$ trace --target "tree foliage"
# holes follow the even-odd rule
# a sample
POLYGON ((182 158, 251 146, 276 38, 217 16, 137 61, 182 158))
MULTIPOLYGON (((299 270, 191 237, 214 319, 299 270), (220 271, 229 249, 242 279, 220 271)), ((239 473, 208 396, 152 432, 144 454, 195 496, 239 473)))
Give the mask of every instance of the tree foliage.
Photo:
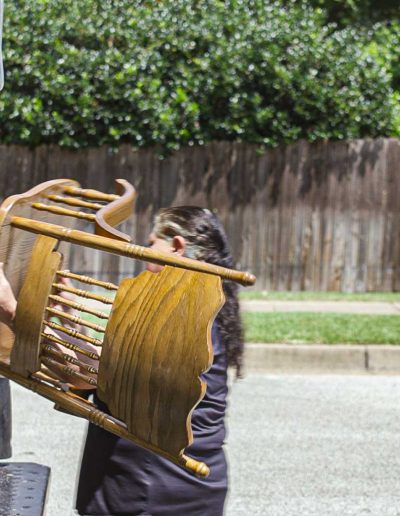
POLYGON ((363 25, 378 21, 389 20, 395 18, 399 19, 400 13, 400 4, 398 0, 309 0, 311 5, 322 9, 326 12, 327 21, 336 22, 342 26, 352 24, 363 25))
MULTIPOLYGON (((106 145, 116 146, 124 142, 139 146, 158 144, 170 150, 186 144, 199 144, 213 140, 240 140, 261 144, 274 145, 299 139, 371 137, 396 134, 398 122, 391 64, 395 53, 386 52, 385 57, 373 47, 367 30, 356 30, 352 27, 339 28, 326 22, 326 11, 303 1, 229 0, 164 0, 160 2, 125 0, 17 0, 6 3, 4 37, 6 85, 0 96, 0 142, 34 145, 52 143, 74 147, 106 145)), ((381 39, 387 47, 394 36, 381 28, 381 39)))

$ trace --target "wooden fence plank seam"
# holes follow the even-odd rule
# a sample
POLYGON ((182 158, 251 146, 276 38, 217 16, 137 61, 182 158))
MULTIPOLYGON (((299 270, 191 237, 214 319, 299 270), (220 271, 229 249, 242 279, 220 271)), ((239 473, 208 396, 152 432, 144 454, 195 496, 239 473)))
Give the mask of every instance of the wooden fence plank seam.
MULTIPOLYGON (((205 146, 184 148, 161 160, 154 149, 137 150, 126 144, 112 152, 106 147, 72 150, 52 145, 33 148, 15 145, 0 145, 0 184, 3 198, 27 190, 39 182, 64 177, 76 179, 85 187, 111 192, 114 179, 125 178, 135 186, 139 193, 135 215, 120 228, 133 235, 135 243, 146 244, 154 215, 160 207, 182 204, 195 204, 214 209, 225 224, 237 267, 254 272, 258 278, 256 290, 330 290, 352 292, 400 290, 400 175, 398 171, 400 160, 400 139, 368 139, 338 142, 327 141, 312 143, 303 141, 262 151, 257 146, 235 142, 214 142, 205 146)), ((123 258, 102 256, 91 250, 77 248, 72 250, 70 267, 76 271, 117 283, 126 275, 136 274, 142 270, 142 264, 123 258)))

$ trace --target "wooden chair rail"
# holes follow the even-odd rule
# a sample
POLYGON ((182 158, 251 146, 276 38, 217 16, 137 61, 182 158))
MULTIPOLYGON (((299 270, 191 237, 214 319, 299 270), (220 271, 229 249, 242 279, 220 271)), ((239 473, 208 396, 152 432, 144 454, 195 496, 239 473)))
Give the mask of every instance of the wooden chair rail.
POLYGON ((73 196, 77 196, 98 201, 112 202, 120 199, 120 195, 114 194, 109 194, 93 189, 83 189, 78 187, 72 186, 68 186, 64 188, 64 193, 66 193, 73 196))
POLYGON ((74 315, 68 313, 64 311, 49 307, 47 307, 46 310, 47 312, 60 318, 63 318, 77 325, 84 326, 91 329, 101 333, 105 333, 105 327, 91 322, 74 315))
POLYGON ((89 202, 74 198, 75 197, 65 197, 60 195, 56 195, 52 194, 47 196, 48 200, 58 203, 65 204, 71 206, 87 208, 93 210, 98 210, 103 208, 104 204, 89 202))
POLYGON ((90 277, 77 274, 66 271, 57 271, 57 275, 63 277, 73 279, 83 283, 92 285, 100 287, 109 290, 118 290, 118 286, 110 282, 106 282, 94 279, 90 277))
POLYGON ((103 343, 101 340, 87 336, 74 329, 69 328, 57 323, 51 321, 43 320, 43 324, 48 327, 54 330, 59 331, 68 335, 75 339, 77 339, 86 342, 95 346, 101 347, 103 343))
POLYGON ((124 180, 117 180, 116 195, 80 188, 76 181, 56 180, 38 186, 23 195, 7 199, 0 209, 0 258, 13 274, 12 285, 18 301, 14 336, 0 324, 0 373, 54 402, 57 409, 84 418, 119 436, 129 439, 202 477, 209 475, 208 466, 185 455, 184 450, 192 442, 191 413, 205 393, 206 385, 201 375, 212 365, 211 326, 224 301, 222 279, 253 286, 256 278, 251 274, 161 252, 131 243, 130 238, 114 228, 131 214, 136 196, 134 188, 124 180), (165 266, 159 274, 144 272, 135 278, 127 278, 118 285, 68 271, 69 243, 165 266), (97 389, 97 395, 108 407, 111 414, 107 414, 70 389, 83 383, 97 389), (75 218, 94 222, 94 234, 75 229, 75 218), (112 295, 102 295, 75 287, 76 282, 111 291, 112 295), (91 305, 93 301, 111 307, 110 314, 91 305), (104 320, 104 325, 92 321, 81 314, 89 314, 104 320), (69 294, 87 299, 85 304, 68 299, 69 294), (5 259, 8 246, 13 252, 5 259), (13 265, 22 262, 21 271, 13 265), (66 279, 75 283, 68 286, 66 279))
POLYGON ((43 356, 50 355, 63 360, 84 369, 89 373, 96 375, 98 374, 98 369, 72 356, 62 352, 47 344, 42 344, 42 351, 41 355, 43 356))
POLYGON ((21 217, 15 216, 11 218, 11 225, 17 228, 33 233, 45 235, 64 241, 88 247, 113 253, 119 255, 138 259, 158 264, 174 266, 189 270, 211 274, 219 276, 224 279, 234 281, 246 286, 254 285, 255 281, 255 276, 248 272, 242 272, 182 257, 176 257, 170 254, 154 250, 140 246, 117 241, 110 238, 89 234, 82 231, 69 229, 61 226, 35 221, 21 217))
POLYGON ((110 314, 95 309, 79 303, 69 300, 57 295, 49 295, 49 299, 59 304, 62 304, 77 310, 83 312, 90 314, 102 319, 108 319, 110 314))
POLYGON ((163 450, 144 442, 133 436, 127 431, 126 426, 123 422, 117 420, 113 417, 100 411, 90 404, 78 397, 68 392, 63 392, 33 378, 24 378, 18 374, 12 372, 6 364, 0 362, 0 374, 5 376, 25 387, 56 403, 58 408, 78 417, 82 417, 99 426, 121 437, 132 440, 137 444, 167 458, 174 463, 190 470, 198 476, 205 477, 209 475, 209 469, 207 465, 194 459, 190 458, 183 454, 178 457, 167 453, 163 450))
POLYGON ((95 223, 96 217, 94 214, 91 214, 84 212, 72 210, 56 206, 52 206, 41 203, 32 203, 32 207, 37 210, 44 211, 55 214, 68 216, 90 221, 95 223))
POLYGON ((116 182, 116 189, 119 195, 114 198, 112 202, 111 202, 99 210, 96 214, 95 228, 96 234, 123 241, 128 242, 132 241, 132 237, 125 234, 115 228, 119 224, 128 218, 132 213, 137 194, 132 185, 127 181, 123 179, 118 179, 116 182))
POLYGON ((77 378, 75 379, 81 380, 90 385, 97 388, 97 380, 84 374, 73 368, 66 365, 63 365, 58 361, 51 358, 45 354, 41 354, 41 359, 42 363, 54 370, 59 371, 60 374, 72 379, 77 378))
POLYGON ((77 289, 73 287, 70 287, 61 283, 53 283, 53 287, 59 291, 69 292, 79 297, 82 297, 88 299, 94 300, 107 305, 112 305, 113 299, 108 297, 95 294, 82 289, 77 289))
POLYGON ((41 331, 41 337, 46 340, 62 346, 66 348, 79 353, 93 360, 100 360, 100 355, 92 351, 86 349, 82 347, 50 334, 41 331))

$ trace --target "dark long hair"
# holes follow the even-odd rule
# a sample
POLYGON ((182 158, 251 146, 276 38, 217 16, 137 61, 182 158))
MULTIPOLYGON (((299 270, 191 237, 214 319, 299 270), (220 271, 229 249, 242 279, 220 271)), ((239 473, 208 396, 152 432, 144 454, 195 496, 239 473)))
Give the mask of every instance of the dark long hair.
MULTIPOLYGON (((186 240, 185 256, 224 267, 233 268, 234 264, 227 238, 223 227, 217 216, 207 209, 193 206, 168 207, 160 210, 155 220, 154 232, 157 237, 167 239, 180 235, 186 240)), ((223 288, 226 300, 216 319, 221 337, 222 344, 227 354, 228 364, 235 367, 237 376, 240 377, 241 373, 243 350, 243 334, 239 311, 239 306, 237 294, 238 287, 235 282, 223 280, 223 288)))

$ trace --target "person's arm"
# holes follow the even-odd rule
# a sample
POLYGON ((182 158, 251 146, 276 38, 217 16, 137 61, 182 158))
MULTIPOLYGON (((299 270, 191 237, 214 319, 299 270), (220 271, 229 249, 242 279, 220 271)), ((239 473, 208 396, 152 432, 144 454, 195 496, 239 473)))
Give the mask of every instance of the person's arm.
POLYGON ((0 261, 0 321, 8 326, 13 330, 13 325, 15 317, 16 312, 17 302, 10 285, 4 273, 4 264, 0 261))

